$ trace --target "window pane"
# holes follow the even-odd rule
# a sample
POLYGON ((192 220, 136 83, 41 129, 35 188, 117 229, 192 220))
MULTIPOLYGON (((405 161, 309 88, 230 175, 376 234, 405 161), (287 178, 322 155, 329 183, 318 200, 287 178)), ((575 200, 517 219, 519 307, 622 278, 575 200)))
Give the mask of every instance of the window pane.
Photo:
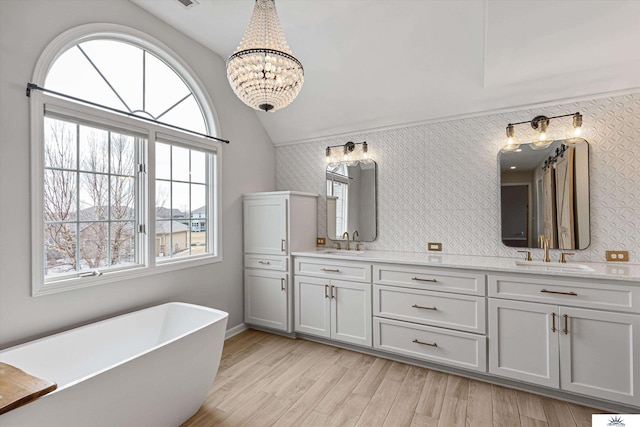
POLYGON ((153 55, 148 53, 145 56, 145 78, 146 88, 145 92, 146 98, 146 109, 153 117, 157 117, 191 92, 182 79, 165 63, 153 55))
POLYGON ((44 237, 44 245, 46 268, 45 275, 50 275, 62 274, 75 271, 76 267, 76 223, 64 223, 62 224, 49 224, 45 226, 44 237))
POLYGON ((206 183, 206 154, 203 152, 191 150, 191 182, 200 183, 206 183))
POLYGON ((108 224, 104 222, 95 222, 93 223, 80 223, 80 237, 79 241, 80 259, 80 270, 91 270, 108 265, 108 252, 109 248, 108 237, 108 224))
POLYGON ((158 119, 165 123, 176 125, 197 132, 204 133, 206 132, 206 128, 202 112, 198 104, 192 95, 158 119))
POLYGON ((58 57, 48 72, 45 82, 45 87, 62 93, 110 107, 122 110, 126 110, 125 106, 117 97, 113 91, 95 69, 78 48, 74 46, 58 57))
POLYGON ((111 219, 115 219, 119 220, 124 219, 135 219, 136 182, 134 177, 111 176, 111 204, 111 219))
POLYGON ((171 179, 171 146, 167 144, 157 143, 155 149, 156 147, 156 179, 171 179))
POLYGON ((109 207, 108 194, 109 189, 108 184, 108 176, 100 174, 80 173, 80 220, 104 220, 108 218, 108 211, 109 207))
POLYGON ((135 263, 135 224, 132 220, 125 222, 113 222, 111 225, 110 245, 111 249, 110 260, 109 265, 126 265, 135 263))
POLYGON ((137 47, 122 42, 110 40, 92 40, 79 44, 82 48, 96 66, 123 99, 131 110, 138 110, 143 108, 142 101, 142 70, 143 50, 137 47))
POLYGON ((44 121, 44 162, 46 167, 65 169, 76 169, 77 147, 77 128, 76 124, 50 118, 46 117, 44 121))
POLYGON ((190 150, 181 147, 173 146, 172 149, 172 179, 179 181, 189 181, 189 170, 190 172, 189 162, 190 158, 189 153, 190 150))
POLYGON ((111 132, 111 172, 115 174, 122 175, 132 176, 135 174, 136 166, 136 158, 135 145, 136 139, 132 136, 111 132))
POLYGON ((172 241, 173 257, 182 257, 190 255, 190 230, 189 225, 181 222, 174 221, 172 228, 172 241))
POLYGON ((171 191, 170 182, 166 181, 156 181, 156 200, 155 204, 156 208, 156 218, 161 218, 168 219, 172 217, 171 208, 171 191))
POLYGON ((186 219, 190 218, 190 209, 189 184, 185 183, 180 183, 172 182, 172 208, 173 218, 186 219))
POLYGON ((53 170, 44 170, 44 221, 67 221, 75 218, 77 209, 77 174, 73 172, 53 170))
POLYGON ((203 228, 201 231, 195 231, 192 224, 191 239, 191 248, 190 255, 204 254, 208 252, 206 244, 207 241, 206 236, 206 232, 203 228))
POLYGON ((80 169, 85 171, 98 172, 107 172, 109 165, 109 135, 108 131, 85 126, 80 126, 80 141, 79 145, 80 153, 80 169))
POLYGON ((155 254, 157 258, 171 257, 171 229, 172 221, 156 221, 155 226, 156 231, 155 244, 155 254))
POLYGON ((191 184, 191 218, 202 217, 206 217, 206 185, 200 184, 191 184))

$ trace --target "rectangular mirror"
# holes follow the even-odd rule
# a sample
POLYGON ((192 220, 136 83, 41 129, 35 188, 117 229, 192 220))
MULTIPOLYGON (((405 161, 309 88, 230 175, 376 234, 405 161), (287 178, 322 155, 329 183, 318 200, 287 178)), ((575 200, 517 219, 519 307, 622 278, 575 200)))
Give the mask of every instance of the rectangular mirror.
POLYGON ((589 144, 583 139, 571 139, 570 143, 565 140, 559 140, 542 149, 534 149, 532 144, 522 144, 517 150, 508 152, 504 151, 499 154, 500 177, 501 239, 506 246, 528 248, 540 247, 539 235, 550 236, 550 249, 586 249, 590 243, 589 162, 589 144))
POLYGON ((332 240, 346 240, 345 232, 349 232, 349 238, 354 241, 369 242, 374 241, 377 236, 376 176, 377 172, 377 163, 371 160, 333 163, 327 165, 326 174, 327 191, 326 195, 327 223, 327 237, 332 240))

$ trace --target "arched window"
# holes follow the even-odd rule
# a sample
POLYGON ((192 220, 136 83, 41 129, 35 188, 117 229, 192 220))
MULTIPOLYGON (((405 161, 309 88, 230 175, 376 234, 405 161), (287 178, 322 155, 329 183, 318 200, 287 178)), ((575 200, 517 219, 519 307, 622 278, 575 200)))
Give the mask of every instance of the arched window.
POLYGON ((33 229, 34 295, 38 295, 197 265, 220 260, 219 179, 221 143, 195 134, 215 131, 212 110, 196 78, 176 56, 142 33, 117 26, 117 32, 94 31, 96 27, 86 26, 64 33, 45 50, 37 66, 34 81, 50 91, 66 95, 62 97, 36 91, 32 96, 33 229), (193 132, 183 132, 163 124, 175 126, 193 132))
POLYGON ((45 81, 46 88, 82 99, 201 133, 208 131, 202 110, 193 92, 177 72, 161 59, 143 48, 123 41, 110 39, 93 39, 76 44, 60 55, 50 68, 45 81))

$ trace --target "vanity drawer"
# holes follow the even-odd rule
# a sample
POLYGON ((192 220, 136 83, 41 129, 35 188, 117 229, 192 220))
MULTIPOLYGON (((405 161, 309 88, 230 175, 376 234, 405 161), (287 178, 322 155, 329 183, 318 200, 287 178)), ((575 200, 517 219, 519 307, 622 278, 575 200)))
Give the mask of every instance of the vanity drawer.
POLYGON ((477 371, 486 372, 486 337, 479 335, 414 324, 398 321, 378 318, 374 318, 374 348, 393 353, 399 354, 418 359, 430 361, 477 371))
POLYGON ((244 268, 256 268, 273 270, 282 271, 288 271, 288 256, 263 255, 257 254, 249 254, 244 256, 244 268))
POLYGON ((485 275, 476 273, 463 271, 452 269, 420 267, 409 266, 387 265, 379 264, 381 265, 374 265, 374 283, 383 285, 400 286, 420 289, 479 295, 485 296, 485 275))
POLYGON ((371 282, 372 270, 371 264, 361 263, 356 263, 339 260, 327 260, 311 258, 295 258, 295 274, 326 278, 366 282, 371 282))
POLYGON ((394 319, 478 333, 485 333, 485 298, 481 297, 421 290, 391 286, 374 285, 373 312, 374 316, 379 316, 394 319))
POLYGON ((549 303, 568 306, 573 306, 640 313, 640 287, 627 286, 604 281, 598 281, 590 282, 585 280, 551 279, 547 277, 533 276, 489 275, 489 297, 549 303))

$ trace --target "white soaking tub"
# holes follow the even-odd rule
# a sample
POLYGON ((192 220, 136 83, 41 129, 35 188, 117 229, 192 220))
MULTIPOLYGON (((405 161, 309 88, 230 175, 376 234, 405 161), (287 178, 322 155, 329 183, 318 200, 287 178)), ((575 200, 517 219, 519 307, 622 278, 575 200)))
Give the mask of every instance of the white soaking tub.
POLYGON ((219 364, 223 347, 228 313, 214 309, 182 303, 168 303, 105 320, 0 351, 0 361, 10 364, 32 375, 56 382, 58 389, 29 404, 0 415, 0 426, 15 427, 146 427, 178 427, 199 409, 213 383, 219 364))

